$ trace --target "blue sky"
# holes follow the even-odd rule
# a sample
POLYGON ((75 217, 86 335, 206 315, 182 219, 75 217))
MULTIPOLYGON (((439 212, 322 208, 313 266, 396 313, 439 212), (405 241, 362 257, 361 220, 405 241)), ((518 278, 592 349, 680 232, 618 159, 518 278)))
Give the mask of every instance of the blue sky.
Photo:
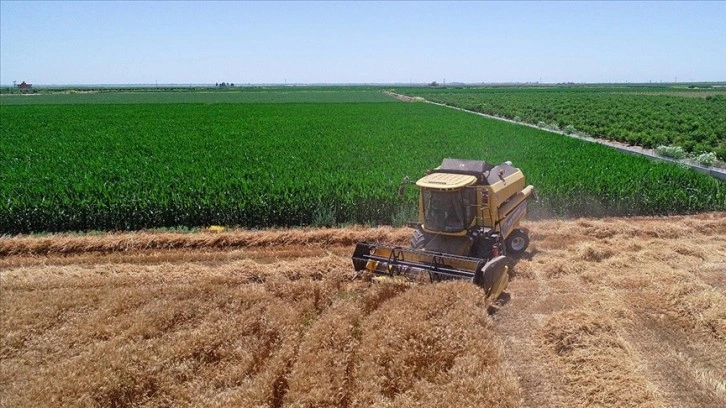
POLYGON ((284 83, 350 83, 499 82, 598 82, 725 81, 726 73, 726 1, 696 2, 411 2, 112 2, 12 1, 0 0, 0 84, 24 81, 36 84, 149 84, 234 82, 239 84, 284 83))

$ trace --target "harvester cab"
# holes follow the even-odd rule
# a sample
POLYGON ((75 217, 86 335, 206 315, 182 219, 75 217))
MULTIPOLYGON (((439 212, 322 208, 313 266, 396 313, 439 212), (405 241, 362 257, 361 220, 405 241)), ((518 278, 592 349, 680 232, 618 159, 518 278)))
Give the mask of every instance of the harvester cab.
POLYGON ((416 281, 437 281, 449 279, 467 279, 482 287, 490 298, 497 299, 507 286, 511 262, 507 256, 522 254, 530 243, 527 231, 519 228, 519 224, 526 214, 528 199, 535 197, 534 187, 525 185, 525 179, 522 171, 507 162, 494 166, 482 161, 444 159, 441 165, 417 181, 416 185, 420 188, 418 219, 411 241, 411 249, 375 243, 358 243, 353 255, 353 264, 357 273, 368 271, 380 277, 416 281))

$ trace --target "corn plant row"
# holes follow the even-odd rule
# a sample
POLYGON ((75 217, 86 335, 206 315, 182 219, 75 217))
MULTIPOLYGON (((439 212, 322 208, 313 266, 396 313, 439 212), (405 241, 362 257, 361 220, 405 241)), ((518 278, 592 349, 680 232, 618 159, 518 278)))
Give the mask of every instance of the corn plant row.
POLYGON ((157 104, 0 106, 0 234, 52 231, 125 230, 167 227, 197 227, 218 224, 255 228, 314 225, 321 213, 333 223, 391 223, 397 213, 416 204, 415 188, 402 197, 396 191, 403 176, 419 177, 446 157, 486 160, 496 164, 507 160, 522 168, 530 183, 536 186, 541 200, 530 208, 535 217, 678 214, 726 209, 724 183, 680 167, 620 154, 601 146, 564 138, 534 129, 486 119, 427 104, 393 103, 279 103, 271 104, 157 104))

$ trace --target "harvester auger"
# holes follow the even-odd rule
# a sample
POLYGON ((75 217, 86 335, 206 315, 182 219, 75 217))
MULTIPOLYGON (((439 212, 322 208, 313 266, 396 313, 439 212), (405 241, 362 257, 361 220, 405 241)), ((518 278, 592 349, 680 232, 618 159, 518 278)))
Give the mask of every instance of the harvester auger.
POLYGON ((525 251, 529 243, 527 231, 517 227, 527 212, 527 199, 535 197, 534 186, 525 186, 525 179, 521 170, 506 162, 496 166, 480 161, 445 159, 441 165, 415 183, 420 188, 418 222, 412 225, 415 229, 411 241, 411 248, 406 248, 376 243, 358 243, 352 257, 356 273, 371 272, 378 278, 420 282, 433 282, 452 279, 463 279, 471 281, 485 290, 486 297, 496 300, 507 287, 511 262, 507 255, 518 255, 525 251))

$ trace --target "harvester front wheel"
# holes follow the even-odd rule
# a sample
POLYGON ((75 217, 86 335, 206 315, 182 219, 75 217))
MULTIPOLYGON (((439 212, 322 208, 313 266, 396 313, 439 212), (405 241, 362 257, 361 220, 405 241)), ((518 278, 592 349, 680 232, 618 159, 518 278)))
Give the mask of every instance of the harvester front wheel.
POLYGON ((422 230, 416 229, 413 234, 412 238, 411 239, 411 248, 414 249, 423 249, 425 246, 428 240, 428 238, 422 230))
POLYGON ((506 240, 506 244, 507 254, 513 255, 517 255, 521 254, 525 251, 528 246, 529 242, 529 237, 523 230, 517 229, 512 232, 506 240))

